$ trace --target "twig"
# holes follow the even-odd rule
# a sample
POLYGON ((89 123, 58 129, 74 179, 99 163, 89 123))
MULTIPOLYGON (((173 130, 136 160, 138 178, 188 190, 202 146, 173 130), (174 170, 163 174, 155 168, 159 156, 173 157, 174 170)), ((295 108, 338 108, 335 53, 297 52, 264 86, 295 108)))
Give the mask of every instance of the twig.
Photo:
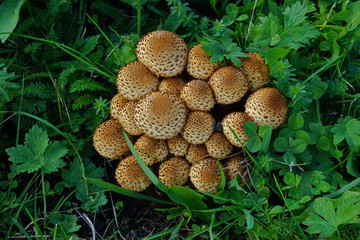
POLYGON ((284 165, 288 165, 291 173, 292 171, 292 167, 297 167, 301 170, 304 171, 301 167, 301 166, 306 165, 307 165, 307 163, 295 164, 293 163, 295 162, 290 162, 290 164, 284 162, 276 161, 278 160, 273 160, 273 161, 284 165))
POLYGON ((250 30, 252 23, 253 17, 255 13, 255 9, 257 4, 257 0, 255 0, 254 6, 253 9, 251 18, 249 24, 248 30, 245 41, 245 45, 247 42, 248 38, 250 31, 250 30))

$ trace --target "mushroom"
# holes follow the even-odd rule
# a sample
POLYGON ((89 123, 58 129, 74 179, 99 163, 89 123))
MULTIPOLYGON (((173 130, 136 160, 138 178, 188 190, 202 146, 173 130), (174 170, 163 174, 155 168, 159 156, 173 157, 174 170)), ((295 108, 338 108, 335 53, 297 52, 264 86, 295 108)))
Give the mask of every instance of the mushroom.
POLYGON ((240 100, 246 93, 248 89, 248 81, 245 75, 239 68, 231 66, 224 66, 216 71, 210 78, 209 83, 214 93, 217 103, 222 104, 231 104, 236 102, 240 100))
MULTIPOLYGON (((93 144, 97 152, 102 156, 108 159, 116 159, 128 154, 130 150, 127 144, 123 135, 119 121, 115 119, 111 119, 113 120, 108 120, 100 124, 97 128, 94 133, 93 140, 93 144)), ((131 136, 128 137, 132 140, 131 136)))
POLYGON ((176 156, 185 156, 186 153, 189 146, 189 143, 180 135, 177 136, 172 138, 167 139, 167 141, 169 152, 170 153, 176 156))
POLYGON ((214 132, 211 136, 205 143, 206 148, 210 156, 214 158, 224 158, 228 156, 232 151, 233 150, 233 146, 227 139, 225 135, 221 132, 214 132))
POLYGON ((133 191, 140 192, 144 190, 151 185, 152 182, 143 170, 138 163, 136 159, 133 155, 130 155, 122 160, 118 165, 115 171, 115 178, 118 184, 122 187, 129 190, 133 191))
POLYGON ((160 82, 159 89, 157 89, 161 92, 168 92, 179 97, 182 89, 185 86, 186 82, 181 78, 165 78, 160 82))
POLYGON ((277 89, 273 88, 263 88, 256 91, 249 96, 246 102, 245 107, 245 111, 249 116, 253 118, 255 123, 259 126, 266 124, 270 126, 273 130, 277 128, 285 123, 287 119, 287 115, 288 107, 286 99, 277 89))
POLYGON ((136 125, 134 116, 135 112, 135 108, 138 102, 139 101, 130 101, 126 103, 120 111, 118 119, 119 119, 119 121, 125 130, 127 132, 131 135, 136 136, 143 134, 143 131, 136 125))
POLYGON ((211 63, 210 60, 211 57, 207 55, 206 54, 201 48, 201 44, 199 43, 190 49, 188 57, 187 72, 193 77, 197 79, 201 79, 205 80, 209 78, 214 72, 216 69, 220 67, 220 62, 211 63))
POLYGON ((185 156, 187 161, 191 164, 193 164, 203 159, 208 156, 207 148, 206 148, 205 144, 190 144, 187 152, 185 156))
POLYGON ((229 114, 225 116, 225 117, 222 121, 223 132, 226 137, 232 145, 234 145, 238 147, 242 147, 241 145, 234 135, 230 129, 231 128, 235 133, 243 145, 246 146, 249 137, 246 134, 243 129, 243 125, 248 121, 252 121, 252 118, 245 113, 243 112, 233 112, 229 114))
POLYGON ((217 160, 214 159, 210 157, 209 157, 194 164, 190 169, 190 180, 199 191, 205 192, 213 194, 217 192, 218 187, 220 186, 221 180, 221 174, 217 160))
POLYGON ((177 136, 182 129, 184 125, 186 120, 187 110, 184 103, 176 96, 166 92, 155 92, 150 94, 141 100, 140 100, 135 109, 135 121, 138 127, 147 135, 153 138, 158 139, 165 139, 177 136))
POLYGON ((159 81, 157 77, 139 61, 133 61, 124 66, 119 72, 117 78, 116 82, 117 88, 120 94, 125 98, 131 100, 138 100, 145 96, 145 95, 157 90, 159 85, 159 81))
POLYGON ((181 99, 185 102, 187 107, 191 110, 196 111, 196 110, 201 111, 209 111, 214 107, 215 103, 215 99, 212 92, 210 85, 206 82, 202 80, 192 80, 185 85, 181 91, 180 96, 181 99))
POLYGON ((211 135, 213 133, 215 122, 215 120, 210 113, 206 112, 198 111, 194 111, 189 113, 185 124, 181 133, 185 140, 190 143, 193 144, 201 144, 205 142, 211 135))
POLYGON ((246 159, 247 158, 242 155, 236 155, 228 159, 224 162, 224 167, 225 173, 227 176, 228 181, 232 180, 234 178, 238 175, 240 175, 244 182, 246 181, 244 181, 246 178, 246 174, 245 174, 247 170, 246 167, 247 163, 246 159))
POLYGON ((141 62, 151 70, 155 75, 163 77, 171 77, 175 76, 179 74, 185 69, 187 61, 187 55, 188 53, 187 46, 182 37, 179 36, 172 32, 164 30, 157 30, 144 35, 138 43, 136 49, 136 55, 140 62, 141 62))
POLYGON ((159 180, 164 183, 167 187, 176 186, 180 186, 184 185, 187 181, 189 176, 190 169, 190 165, 187 161, 180 157, 173 157, 166 161, 161 163, 159 167, 159 180))
POLYGON ((110 115, 112 119, 118 119, 118 118, 120 111, 122 108, 128 101, 127 99, 123 97, 120 93, 117 93, 112 99, 110 103, 110 115))
POLYGON ((146 165, 150 166, 154 164, 154 163, 163 162, 166 158, 168 154, 168 149, 165 140, 162 140, 154 139, 146 135, 142 135, 142 136, 138 138, 134 144, 134 148, 146 165))

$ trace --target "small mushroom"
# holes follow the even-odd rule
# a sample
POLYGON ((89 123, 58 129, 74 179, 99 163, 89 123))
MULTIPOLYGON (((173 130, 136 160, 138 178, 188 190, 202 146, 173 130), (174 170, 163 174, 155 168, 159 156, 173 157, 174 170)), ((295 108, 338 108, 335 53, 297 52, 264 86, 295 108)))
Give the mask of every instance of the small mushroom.
POLYGON ((186 82, 181 78, 165 78, 160 82, 159 89, 157 89, 161 92, 168 92, 179 97, 182 89, 185 86, 186 82))
POLYGON ((138 102, 139 101, 128 101, 123 107, 120 112, 118 117, 119 121, 125 130, 127 132, 131 135, 136 136, 143 134, 143 131, 136 125, 135 120, 134 113, 135 115, 135 108, 138 102))
POLYGON ((228 141, 225 135, 221 132, 214 132, 211 136, 205 143, 208 152, 211 157, 216 158, 223 158, 227 157, 231 153, 233 149, 233 145, 228 141))
POLYGON ((210 85, 206 82, 202 80, 192 80, 185 85, 181 91, 180 96, 181 99, 185 102, 188 109, 195 111, 209 111, 214 107, 215 103, 215 99, 212 92, 210 85))
POLYGON ((209 155, 206 148, 205 144, 190 144, 187 152, 185 156, 187 161, 191 164, 193 164, 201 160, 202 160, 209 155))
POLYGON ((169 152, 170 153, 176 156, 185 156, 186 153, 189 146, 189 143, 180 135, 177 136, 172 138, 167 139, 167 141, 169 152))
POLYGON ((188 162, 182 158, 180 157, 173 157, 166 161, 161 163, 159 167, 159 177, 160 181, 164 183, 167 187, 176 186, 182 186, 187 182, 189 175, 190 170, 190 166, 188 162))
POLYGON ((181 133, 185 140, 190 143, 193 144, 200 144, 205 143, 206 140, 210 137, 214 130, 215 122, 215 120, 210 113, 206 112, 198 111, 193 111, 188 114, 188 117, 181 133))
POLYGON ((122 108, 128 101, 127 99, 123 97, 120 93, 117 93, 112 99, 110 103, 110 115, 112 119, 118 119, 118 118, 120 111, 122 108))
POLYGON ((247 164, 246 157, 245 157, 242 155, 236 155, 228 159, 224 162, 224 171, 227 176, 228 181, 232 180, 234 178, 238 175, 240 175, 243 180, 247 180, 245 179, 247 178, 245 173, 247 172, 246 166, 247 164))
POLYGON ((221 182, 221 174, 217 160, 214 159, 210 157, 207 158, 196 163, 190 168, 190 179, 191 181, 198 190, 204 192, 213 194, 216 193, 221 182))
POLYGON ((154 164, 154 163, 163 162, 166 158, 168 154, 168 149, 165 140, 162 140, 154 139, 146 135, 143 135, 137 139, 134 145, 134 148, 146 165, 150 166, 154 164))
POLYGON ((246 134, 243 129, 243 125, 248 121, 252 121, 252 118, 245 113, 243 112, 235 112, 228 114, 222 121, 223 133, 232 145, 239 147, 243 147, 241 145, 234 135, 230 129, 231 128, 235 133, 243 145, 246 146, 249 137, 246 134))

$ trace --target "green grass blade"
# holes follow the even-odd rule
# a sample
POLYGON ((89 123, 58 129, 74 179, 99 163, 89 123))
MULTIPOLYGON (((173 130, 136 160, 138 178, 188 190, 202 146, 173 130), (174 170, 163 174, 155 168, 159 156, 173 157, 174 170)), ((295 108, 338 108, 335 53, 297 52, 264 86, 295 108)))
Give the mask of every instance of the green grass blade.
POLYGON ((30 240, 33 239, 27 232, 24 228, 18 221, 16 218, 14 221, 15 226, 19 228, 19 230, 23 233, 26 238, 30 240))
POLYGON ((38 224, 31 214, 26 207, 25 209, 29 217, 33 223, 33 224, 37 231, 37 233, 41 238, 41 239, 45 240, 44 234, 42 232, 38 224))
POLYGON ((360 178, 358 178, 344 186, 336 191, 330 194, 324 196, 325 198, 329 198, 330 199, 335 197, 343 193, 360 184, 360 178))
POLYGON ((181 228, 184 224, 184 220, 185 221, 183 218, 180 223, 177 225, 175 229, 172 233, 169 239, 170 240, 175 240, 178 235, 181 228))

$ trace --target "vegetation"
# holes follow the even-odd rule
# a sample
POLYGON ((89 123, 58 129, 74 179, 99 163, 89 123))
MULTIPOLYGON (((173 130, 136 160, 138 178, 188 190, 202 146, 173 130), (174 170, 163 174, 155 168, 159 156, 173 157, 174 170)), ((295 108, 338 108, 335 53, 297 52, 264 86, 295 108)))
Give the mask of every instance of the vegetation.
MULTIPOLYGON (((116 224, 126 206, 122 203, 124 195, 160 204, 155 211, 165 212, 168 219, 176 219, 160 232, 149 234, 146 239, 191 239, 197 237, 207 239, 234 239, 238 234, 253 239, 357 239, 360 234, 360 78, 360 5, 359 1, 289 0, 279 4, 274 1, 239 1, 230 4, 228 0, 183 1, 179 0, 129 0, 113 1, 55 0, 45 1, 5 0, 0 3, 0 151, 2 161, 0 165, 0 234, 6 239, 13 237, 67 239, 73 236, 107 239, 120 238, 121 233, 116 224), (239 57, 250 51, 259 52, 269 66, 271 73, 271 84, 288 98, 290 111, 287 124, 275 131, 268 126, 257 127, 252 121, 245 124, 245 132, 250 138, 246 151, 253 163, 250 167, 250 179, 246 186, 241 186, 241 178, 236 178, 226 184, 224 180, 216 195, 201 193, 186 187, 165 187, 145 164, 140 164, 159 191, 140 193, 128 191, 114 184, 113 162, 102 160, 92 147, 92 135, 97 126, 109 117, 109 101, 117 92, 115 81, 118 70, 135 59, 135 47, 141 36, 156 29, 170 30, 182 36, 190 47, 200 42, 212 61, 229 61, 240 67, 239 57), (108 219, 103 232, 98 232, 93 222, 102 213, 108 219), (92 227, 90 233, 82 230, 81 221, 92 227), (104 214, 105 206, 110 206, 114 213, 104 214)), ((129 140, 130 149, 138 157, 129 140)))

